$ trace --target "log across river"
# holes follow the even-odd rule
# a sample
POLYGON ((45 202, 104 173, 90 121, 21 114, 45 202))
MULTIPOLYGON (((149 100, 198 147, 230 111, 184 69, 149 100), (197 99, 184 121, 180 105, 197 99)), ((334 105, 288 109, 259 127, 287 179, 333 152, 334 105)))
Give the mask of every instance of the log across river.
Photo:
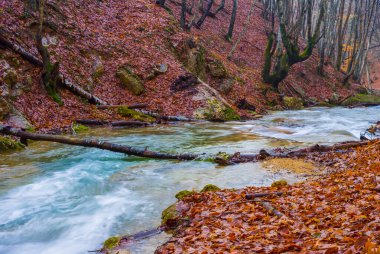
MULTIPOLYGON (((16 154, 0 154, 0 253, 66 253, 83 254, 100 248, 103 241, 113 235, 132 235, 140 231, 158 227, 161 221, 161 212, 176 200, 174 194, 181 190, 200 190, 205 184, 214 184, 222 188, 240 188, 246 186, 266 186, 279 179, 284 179, 291 183, 304 179, 298 175, 286 172, 274 173, 264 168, 261 163, 239 163, 222 167, 212 162, 201 160, 185 160, 171 159, 159 160, 134 156, 101 149, 59 144, 54 142, 29 142, 29 148, 16 154)), ((263 148, 268 152, 277 147, 284 147, 292 151, 309 148, 316 144, 330 146, 336 143, 347 141, 359 141, 360 133, 371 125, 379 120, 380 107, 355 109, 337 108, 319 108, 296 111, 277 112, 255 121, 219 123, 180 123, 173 125, 158 125, 153 127, 122 129, 97 128, 73 137, 81 140, 89 137, 113 144, 173 155, 178 154, 187 154, 200 155, 205 158, 214 156, 220 152, 258 155, 263 148)), ((153 253, 156 247, 169 237, 164 232, 156 236, 133 243, 130 247, 131 253, 153 253)))

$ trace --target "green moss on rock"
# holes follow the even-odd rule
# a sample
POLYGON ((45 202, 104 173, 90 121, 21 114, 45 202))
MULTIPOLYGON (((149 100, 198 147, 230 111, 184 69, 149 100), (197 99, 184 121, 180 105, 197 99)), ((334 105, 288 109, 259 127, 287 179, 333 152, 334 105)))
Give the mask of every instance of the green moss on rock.
POLYGON ((164 225, 170 220, 174 220, 178 217, 177 215, 176 204, 174 204, 165 209, 162 213, 161 220, 162 218, 162 225, 164 225))
POLYGON ((209 72, 212 77, 217 78, 224 78, 228 76, 228 74, 227 70, 224 65, 223 62, 217 59, 208 59, 207 67, 209 72))
POLYGON ((179 192, 174 196, 179 200, 181 200, 185 197, 191 195, 195 193, 194 191, 184 190, 183 190, 179 192))
POLYGON ((303 107, 303 100, 299 98, 295 97, 291 97, 285 96, 283 99, 285 107, 288 109, 296 110, 304 108, 303 107))
POLYGON ((14 140, 7 137, 0 137, 0 152, 1 152, 19 151, 25 148, 25 146, 19 142, 14 140))
POLYGON ((288 185, 287 181, 285 180, 280 180, 273 182, 271 185, 271 187, 283 187, 288 185))
POLYGON ((103 250, 111 250, 119 245, 121 239, 122 238, 118 236, 114 236, 109 238, 104 242, 103 246, 103 250))
POLYGON ((140 78, 132 72, 133 71, 126 67, 119 69, 116 74, 117 78, 118 77, 121 82, 121 84, 135 95, 140 95, 145 92, 145 88, 140 78))
POLYGON ((81 132, 86 131, 90 129, 89 127, 84 125, 78 124, 75 123, 73 126, 73 130, 76 132, 81 132))
POLYGON ((118 114, 125 117, 129 117, 139 121, 148 122, 154 122, 155 120, 155 118, 137 111, 129 108, 127 107, 119 107, 117 110, 118 114))
POLYGON ((206 184, 208 185, 205 185, 201 191, 202 192, 213 192, 220 191, 221 189, 215 185, 211 184, 206 184))
POLYGON ((203 115, 197 117, 202 118, 203 118, 214 121, 233 121, 240 120, 240 116, 230 107, 225 105, 219 101, 215 99, 210 99, 207 101, 208 107, 203 111, 203 115))
POLYGON ((363 104, 380 104, 380 96, 365 94, 357 94, 354 96, 350 97, 344 101, 343 101, 342 105, 347 106, 353 106, 363 104))

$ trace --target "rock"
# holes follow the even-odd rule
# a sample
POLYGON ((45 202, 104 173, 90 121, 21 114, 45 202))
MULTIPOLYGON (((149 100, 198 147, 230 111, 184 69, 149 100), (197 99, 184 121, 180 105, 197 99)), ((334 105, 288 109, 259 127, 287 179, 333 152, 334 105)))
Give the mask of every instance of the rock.
POLYGON ((10 113, 11 112, 11 108, 9 104, 5 99, 0 97, 0 120, 4 120, 10 113))
POLYGON ((14 127, 29 130, 34 130, 34 129, 33 125, 29 123, 22 113, 12 106, 10 108, 10 114, 7 120, 8 124, 14 127))
POLYGON ((117 236, 113 236, 109 238, 103 243, 103 246, 102 251, 103 251, 108 254, 108 253, 112 253, 111 252, 114 248, 118 247, 121 239, 121 237, 117 236))
POLYGON ((176 208, 176 204, 173 204, 171 205, 165 209, 162 213, 161 220, 162 218, 161 225, 166 225, 168 222, 176 220, 178 217, 177 209, 176 208))
POLYGON ((17 72, 12 69, 11 69, 9 70, 5 73, 4 80, 4 82, 10 87, 12 87, 17 84, 18 80, 17 72))
POLYGON ((47 35, 42 38, 42 45, 45 47, 53 46, 58 45, 58 38, 55 36, 54 36, 47 35))
POLYGON ((295 97, 291 97, 285 96, 283 99, 285 106, 288 109, 296 110, 304 108, 303 107, 303 100, 299 98, 295 97))
POLYGON ((173 92, 177 92, 181 91, 194 87, 198 84, 199 84, 199 81, 197 77, 190 73, 187 74, 179 76, 172 84, 170 88, 171 91, 173 92))
POLYGON ((196 113, 196 117, 202 119, 206 119, 212 121, 229 121, 240 120, 240 116, 230 107, 225 105, 221 102, 215 99, 208 99, 207 102, 207 107, 201 110, 200 110, 196 113))
POLYGON ((252 104, 249 100, 244 98, 245 99, 242 99, 237 102, 237 106, 239 109, 255 111, 256 109, 257 108, 253 105, 252 104))
POLYGON ((7 137, 4 137, 0 136, 0 152, 6 152, 17 151, 21 150, 25 148, 25 146, 19 142, 14 140, 7 137))
POLYGON ((285 109, 280 105, 276 105, 271 108, 273 111, 282 111, 285 109))
POLYGON ((102 62, 102 60, 100 56, 95 56, 93 64, 93 71, 92 76, 93 80, 97 81, 104 73, 104 66, 102 62))
POLYGON ((287 181, 285 180, 280 180, 273 182, 271 185, 271 187, 283 187, 288 185, 287 181))
POLYGON ((332 104, 336 104, 338 103, 340 98, 339 94, 335 93, 334 92, 332 96, 329 100, 329 103, 332 104))
POLYGON ((225 67, 221 61, 217 59, 209 58, 207 58, 207 68, 211 76, 215 78, 224 78, 228 77, 228 73, 225 67))
POLYGON ((220 84, 218 88, 217 89, 224 94, 228 94, 232 89, 235 82, 235 80, 231 79, 224 79, 220 84))
POLYGON ((213 192, 220 191, 221 189, 215 185, 211 184, 206 184, 208 185, 205 185, 201 191, 202 192, 213 192))
POLYGON ((175 54, 179 60, 184 66, 188 71, 195 75, 202 80, 206 80, 206 68, 205 49, 200 45, 195 42, 191 37, 187 39, 182 41, 177 45, 175 47, 175 54))
POLYGON ((144 122, 151 122, 149 123, 155 122, 156 119, 148 115, 142 113, 133 109, 129 109, 128 107, 118 107, 117 111, 121 116, 133 118, 133 119, 144 122))
POLYGON ((145 88, 142 83, 141 79, 136 75, 134 74, 130 68, 126 67, 122 68, 117 71, 116 75, 120 80, 122 85, 130 91, 135 95, 140 95, 145 92, 145 88))
POLYGON ((185 190, 183 190, 179 192, 174 196, 179 200, 181 200, 185 197, 193 194, 197 192, 185 190))
POLYGON ((342 105, 347 106, 369 105, 380 105, 380 96, 375 95, 363 94, 357 94, 351 97, 350 97, 342 102, 342 105))

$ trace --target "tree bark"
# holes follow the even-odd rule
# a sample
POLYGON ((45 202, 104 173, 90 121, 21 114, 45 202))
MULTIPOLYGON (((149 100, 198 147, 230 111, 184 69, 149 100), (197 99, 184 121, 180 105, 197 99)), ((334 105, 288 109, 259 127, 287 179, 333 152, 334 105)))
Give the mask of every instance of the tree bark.
POLYGON ((233 32, 235 23, 237 10, 238 6, 238 0, 233 0, 233 8, 231 16, 230 23, 227 35, 226 34, 226 38, 229 42, 232 38, 233 32))

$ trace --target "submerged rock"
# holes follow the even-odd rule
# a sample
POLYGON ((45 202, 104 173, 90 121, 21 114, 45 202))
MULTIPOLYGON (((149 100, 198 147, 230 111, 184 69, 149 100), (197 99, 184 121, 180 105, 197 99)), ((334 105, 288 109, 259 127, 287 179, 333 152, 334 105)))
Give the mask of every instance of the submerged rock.
POLYGON ((145 92, 145 88, 140 78, 135 74, 133 72, 130 68, 126 67, 119 69, 116 74, 116 75, 119 79, 121 82, 121 84, 135 95, 140 95, 145 92))

